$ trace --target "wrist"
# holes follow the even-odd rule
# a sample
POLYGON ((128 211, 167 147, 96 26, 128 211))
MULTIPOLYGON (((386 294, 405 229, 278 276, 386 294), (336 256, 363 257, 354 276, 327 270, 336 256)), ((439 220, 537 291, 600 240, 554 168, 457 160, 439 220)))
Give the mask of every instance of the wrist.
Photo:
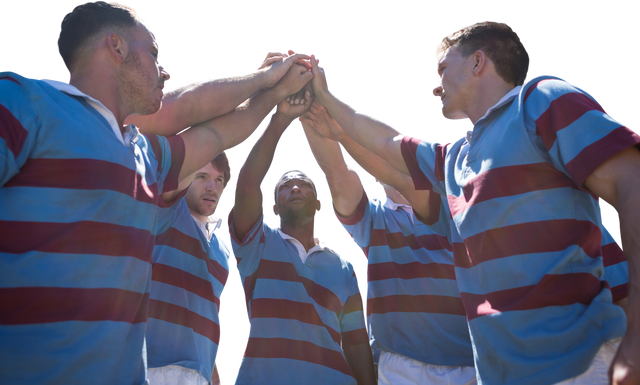
POLYGON ((278 124, 282 125, 286 127, 291 124, 291 122, 296 118, 290 117, 286 115, 280 111, 276 110, 276 112, 272 117, 272 122, 278 124))

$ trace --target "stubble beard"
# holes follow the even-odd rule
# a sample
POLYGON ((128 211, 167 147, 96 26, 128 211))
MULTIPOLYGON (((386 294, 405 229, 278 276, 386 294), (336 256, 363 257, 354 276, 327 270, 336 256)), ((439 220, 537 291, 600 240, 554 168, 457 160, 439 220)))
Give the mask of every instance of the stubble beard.
POLYGON ((120 87, 122 95, 121 96, 131 108, 133 114, 147 115, 157 112, 161 106, 161 101, 156 101, 153 95, 149 95, 150 89, 156 89, 148 84, 137 52, 132 50, 125 60, 121 68, 119 75, 120 87))

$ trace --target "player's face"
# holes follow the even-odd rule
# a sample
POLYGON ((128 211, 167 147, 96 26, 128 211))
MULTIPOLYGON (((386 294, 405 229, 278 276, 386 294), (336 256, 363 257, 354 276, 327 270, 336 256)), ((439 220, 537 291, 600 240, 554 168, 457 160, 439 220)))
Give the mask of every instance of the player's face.
POLYGON ((294 172, 286 175, 282 178, 277 191, 277 213, 284 221, 290 221, 304 219, 312 220, 319 205, 314 188, 311 180, 305 174, 294 172))
POLYGON ((471 104, 471 99, 469 89, 470 83, 473 73, 473 54, 465 59, 456 48, 451 48, 443 53, 438 62, 438 73, 441 80, 440 85, 433 90, 434 95, 441 98, 443 115, 449 119, 461 119, 469 117, 466 111, 471 104))
POLYGON ((154 113, 160 109, 163 93, 164 82, 171 77, 158 62, 158 46, 153 35, 147 29, 144 25, 140 24, 133 29, 133 33, 128 39, 129 51, 119 71, 119 78, 122 91, 121 97, 125 100, 134 113, 144 115, 154 113))
POLYGON ((185 198, 190 211, 196 215, 205 216, 210 216, 215 212, 217 205, 224 189, 224 175, 219 171, 209 162, 206 166, 197 171, 196 175, 187 192, 185 198))

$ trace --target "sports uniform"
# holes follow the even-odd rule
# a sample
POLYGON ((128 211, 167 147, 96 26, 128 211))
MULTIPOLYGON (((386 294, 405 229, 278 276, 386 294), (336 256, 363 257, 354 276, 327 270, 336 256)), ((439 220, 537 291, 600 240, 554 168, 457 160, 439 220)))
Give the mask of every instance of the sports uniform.
POLYGON ((144 382, 146 373, 144 341, 151 275, 151 263, 160 193, 177 189, 179 172, 184 158, 184 145, 180 137, 139 136, 136 127, 130 126, 123 137, 113 115, 100 102, 82 93, 68 84, 27 79, 12 73, 1 73, 0 78, 0 233, 0 367, 3 384, 44 383, 100 383, 137 384, 144 382))
POLYGON ((233 250, 236 257, 245 293, 251 326, 249 339, 236 384, 357 384, 344 355, 341 346, 355 345, 368 342, 364 321, 362 303, 355 274, 352 265, 326 247, 318 245, 306 252, 298 241, 276 229, 271 228, 259 220, 241 241, 233 235, 233 212, 229 216, 233 250))
POLYGON ((228 265, 229 251, 226 246, 212 230, 210 238, 202 231, 191 214, 185 198, 181 198, 179 202, 168 208, 161 208, 159 215, 159 233, 154 248, 147 337, 148 363, 149 368, 159 368, 167 366, 177 366, 198 371, 209 382, 214 367, 220 335, 219 315, 220 297, 228 276, 228 265))
POLYGON ((455 280, 455 274, 451 247, 446 238, 437 234, 427 226, 416 219, 410 207, 405 208, 394 204, 388 200, 384 203, 370 199, 364 194, 354 213, 350 218, 337 217, 359 246, 363 248, 368 260, 367 318, 371 337, 371 344, 374 349, 393 352, 428 364, 454 366, 473 366, 473 358, 464 309, 455 280))
POLYGON ((603 342, 621 337, 625 329, 625 316, 621 308, 612 304, 612 293, 603 276, 599 207, 597 197, 584 188, 584 180, 605 160, 623 150, 640 142, 640 137, 611 119, 589 95, 559 79, 542 76, 512 91, 475 123, 472 136, 450 145, 433 144, 407 137, 402 140, 402 152, 417 189, 432 189, 447 197, 451 215, 451 239, 454 255, 456 278, 469 323, 479 383, 526 384, 554 383, 577 375, 585 371, 603 342))

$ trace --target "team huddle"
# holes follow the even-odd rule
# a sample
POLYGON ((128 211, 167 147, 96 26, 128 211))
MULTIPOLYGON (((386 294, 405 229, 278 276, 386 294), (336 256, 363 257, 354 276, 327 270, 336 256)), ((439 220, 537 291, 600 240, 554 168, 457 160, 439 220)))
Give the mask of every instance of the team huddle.
POLYGON ((70 74, 70 83, 29 79, 8 71, 0 74, 0 384, 220 384, 216 360, 221 331, 219 319, 220 297, 229 275, 229 256, 235 256, 244 291, 251 331, 236 384, 640 384, 640 202, 634 195, 640 188, 640 136, 612 119, 588 93, 555 77, 541 77, 525 82, 530 58, 518 37, 506 24, 483 21, 444 37, 438 49, 439 86, 433 90, 447 119, 470 119, 473 130, 452 145, 407 136, 349 107, 330 92, 326 76, 315 57, 297 53, 270 53, 255 72, 239 78, 206 81, 163 93, 169 74, 159 63, 156 39, 132 8, 102 1, 80 5, 64 18, 57 46, 70 74), (293 164, 275 184, 273 209, 281 224, 276 229, 263 222, 263 183, 283 132, 298 119, 316 160, 327 179, 335 215, 360 248, 368 262, 366 315, 352 264, 314 236, 314 216, 321 206, 314 182, 293 164), (276 110, 239 172, 232 212, 215 212, 233 172, 224 151, 246 140, 276 106, 276 110), (382 201, 368 197, 357 173, 345 164, 342 148, 382 185, 387 198, 382 201), (623 248, 619 247, 601 223, 600 197, 619 212, 623 248), (228 217, 230 234, 220 234, 221 219, 211 217, 228 217))

